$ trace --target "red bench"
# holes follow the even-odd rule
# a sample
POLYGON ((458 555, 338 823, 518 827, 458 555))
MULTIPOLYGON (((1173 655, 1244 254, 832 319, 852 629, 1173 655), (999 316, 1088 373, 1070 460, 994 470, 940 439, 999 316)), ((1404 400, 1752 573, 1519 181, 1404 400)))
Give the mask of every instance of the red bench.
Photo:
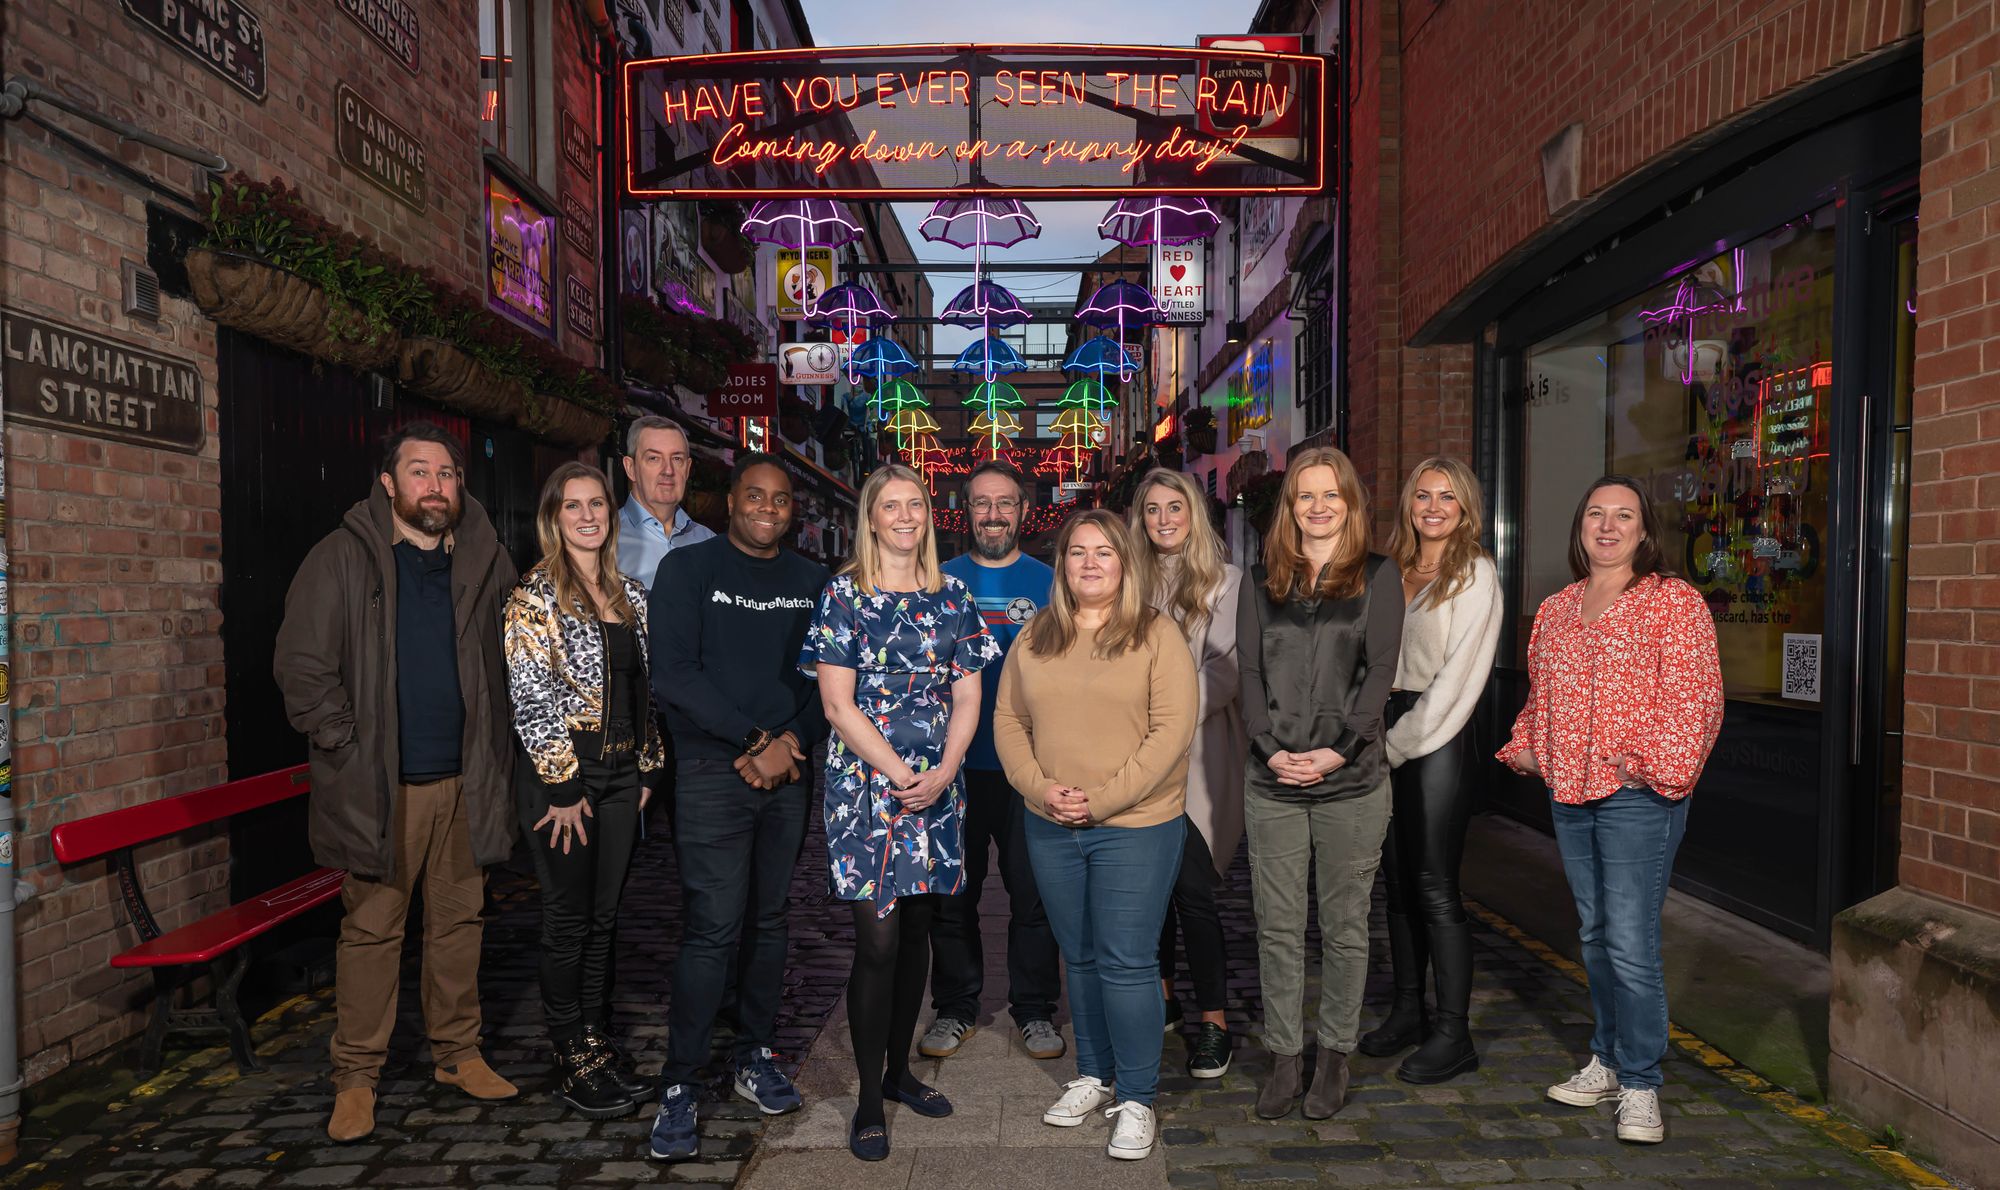
POLYGON ((303 765, 57 825, 51 835, 55 858, 67 865, 112 855, 125 907, 142 942, 111 958, 113 968, 150 968, 155 982, 155 1002, 142 1049, 141 1070, 149 1074, 159 1069, 165 1038, 170 1029, 220 1030, 226 1034, 240 1071, 261 1070, 236 996, 249 962, 245 943, 339 895, 345 873, 322 867, 255 897, 170 932, 163 932, 153 917, 140 884, 134 851, 138 846, 309 793, 307 767, 303 765), (206 968, 214 976, 214 1008, 176 1008, 176 994, 206 968))

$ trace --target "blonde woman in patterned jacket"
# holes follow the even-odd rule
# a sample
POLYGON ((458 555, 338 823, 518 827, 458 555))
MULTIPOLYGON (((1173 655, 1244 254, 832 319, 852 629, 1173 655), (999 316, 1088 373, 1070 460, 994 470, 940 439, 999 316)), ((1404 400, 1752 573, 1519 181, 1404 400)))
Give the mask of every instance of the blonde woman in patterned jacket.
POLYGON ((535 524, 543 559, 524 576, 505 609, 505 645, 515 729, 530 763, 517 765, 517 810, 541 889, 540 982, 546 1019, 556 1053, 559 1100, 590 1119, 625 1114, 648 1089, 609 1035, 612 935, 650 775, 663 767, 663 752, 650 692, 645 589, 616 568, 618 517, 605 476, 597 469, 573 461, 557 468, 542 491, 535 524))

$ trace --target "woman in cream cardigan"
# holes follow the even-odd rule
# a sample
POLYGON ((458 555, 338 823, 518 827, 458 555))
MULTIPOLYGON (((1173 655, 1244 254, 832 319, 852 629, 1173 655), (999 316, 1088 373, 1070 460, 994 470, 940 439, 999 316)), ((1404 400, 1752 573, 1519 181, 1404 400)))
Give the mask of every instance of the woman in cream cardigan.
POLYGON ((1384 852, 1395 997, 1391 1013, 1358 1044, 1363 1053, 1380 1057, 1417 1044, 1397 1072, 1402 1081, 1423 1084, 1442 1082, 1479 1067, 1467 1020, 1472 966, 1470 930, 1459 894, 1459 869, 1473 796, 1465 781, 1470 745, 1469 721, 1491 672, 1503 609, 1495 567, 1482 548, 1483 499, 1476 476, 1456 459, 1430 458, 1416 465, 1403 486, 1389 552, 1401 572, 1406 611, 1395 684, 1385 714, 1385 749, 1392 771, 1392 815, 1384 852), (1426 964, 1435 974, 1436 1015, 1423 1011, 1426 964))
POLYGON ((1186 1069, 1195 1078, 1221 1078, 1229 1068, 1233 1046, 1226 1019, 1226 954, 1216 898, 1218 883, 1232 862, 1243 832, 1243 760, 1248 746, 1242 722, 1235 632, 1242 572, 1228 561, 1208 513, 1209 499, 1188 475, 1155 468, 1142 479, 1130 514, 1133 542, 1147 562, 1152 605, 1177 623, 1196 664, 1199 686, 1196 735, 1190 757, 1186 799, 1187 831, 1179 872, 1160 938, 1160 971, 1168 1031, 1179 1027, 1183 1013, 1173 990, 1176 927, 1183 936, 1201 1024, 1186 1069))

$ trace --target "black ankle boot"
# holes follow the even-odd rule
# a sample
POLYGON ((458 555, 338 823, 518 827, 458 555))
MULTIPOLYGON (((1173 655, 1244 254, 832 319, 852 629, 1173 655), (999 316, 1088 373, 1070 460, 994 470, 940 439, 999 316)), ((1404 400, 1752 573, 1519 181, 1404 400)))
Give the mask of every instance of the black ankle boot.
POLYGON ((555 1094, 559 1101, 580 1114, 593 1119, 612 1118, 629 1112, 634 1106, 634 1097, 615 1085, 608 1073, 611 1059, 607 1051, 591 1048, 582 1038, 557 1043, 556 1059, 558 1082, 555 1094))
POLYGON ((616 1087, 636 1100, 643 1100, 655 1094, 658 1089, 654 1081, 638 1073, 629 1055, 611 1039, 608 1031, 601 1026, 586 1023, 584 1027, 583 1036, 584 1042, 589 1048, 607 1053, 611 1056, 604 1068, 606 1076, 616 1087))
POLYGON ((1468 1016, 1472 965, 1469 923, 1428 926, 1431 965, 1435 973, 1437 1001, 1432 1033, 1403 1062, 1396 1075, 1403 1081, 1419 1085, 1443 1082, 1478 1068, 1479 1058, 1470 1036, 1468 1016))
POLYGON ((1427 948, 1421 922, 1410 914, 1391 913, 1387 915, 1395 992, 1390 1013, 1377 1028, 1361 1036, 1358 1045, 1359 1053, 1370 1056, 1386 1056, 1421 1042, 1429 1030, 1424 1008, 1424 986, 1427 948))

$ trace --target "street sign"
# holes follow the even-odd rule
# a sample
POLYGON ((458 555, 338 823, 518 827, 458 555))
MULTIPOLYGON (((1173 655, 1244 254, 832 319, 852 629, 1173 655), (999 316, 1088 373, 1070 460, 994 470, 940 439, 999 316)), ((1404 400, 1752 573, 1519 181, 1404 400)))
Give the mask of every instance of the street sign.
POLYGON ((834 383, 838 377, 842 356, 841 348, 830 342, 787 342, 779 347, 779 379, 781 383, 795 385, 824 385, 834 383))
POLYGON ((732 366, 723 383, 708 395, 708 411, 712 417, 772 417, 778 413, 778 366, 768 363, 749 363, 732 366))
POLYGON ((1183 325, 1200 325, 1207 320, 1207 301, 1205 271, 1206 245, 1198 242, 1182 245, 1155 245, 1152 250, 1152 292, 1161 313, 1154 320, 1156 324, 1183 325))

